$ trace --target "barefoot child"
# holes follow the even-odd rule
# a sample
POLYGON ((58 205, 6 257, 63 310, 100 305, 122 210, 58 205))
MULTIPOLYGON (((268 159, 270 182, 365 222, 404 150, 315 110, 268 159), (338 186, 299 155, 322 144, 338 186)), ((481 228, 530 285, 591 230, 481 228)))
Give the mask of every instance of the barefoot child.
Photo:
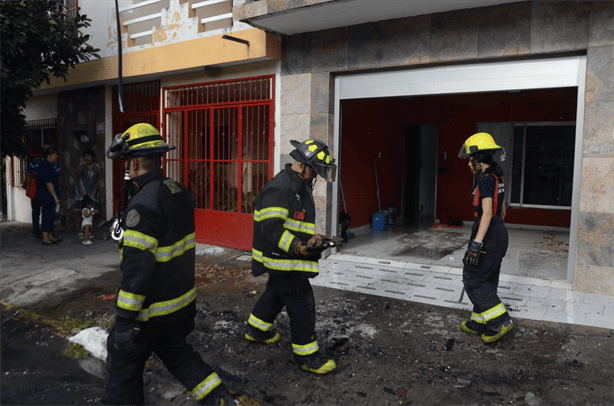
POLYGON ((92 208, 93 200, 89 196, 85 195, 83 199, 83 205, 85 206, 82 210, 82 227, 84 234, 84 238, 82 243, 86 245, 90 245, 94 243, 89 239, 89 237, 91 228, 92 230, 93 218, 96 210, 92 208))

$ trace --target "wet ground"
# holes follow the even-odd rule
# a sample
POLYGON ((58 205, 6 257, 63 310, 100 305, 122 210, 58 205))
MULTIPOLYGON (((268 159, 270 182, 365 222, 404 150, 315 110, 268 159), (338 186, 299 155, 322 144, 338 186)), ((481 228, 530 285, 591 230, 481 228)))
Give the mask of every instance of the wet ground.
MULTIPOLYGON (((238 391, 260 401, 262 405, 504 405, 614 405, 614 371, 612 330, 543 322, 516 320, 516 328, 494 345, 485 345, 478 337, 462 333, 457 325, 468 316, 464 311, 314 286, 317 308, 317 334, 321 349, 337 361, 338 367, 332 374, 317 376, 300 370, 293 360, 287 315, 282 311, 275 324, 282 337, 280 342, 268 346, 251 343, 242 339, 245 321, 264 287, 265 277, 251 278, 249 264, 235 259, 242 251, 226 250, 222 253, 198 257, 201 264, 211 267, 198 290, 196 329, 189 339, 204 360, 216 369, 231 391, 238 391)), ((69 343, 41 320, 45 318, 60 319, 68 315, 74 318, 105 320, 112 316, 111 301, 102 299, 117 288, 120 273, 116 270, 104 273, 77 290, 57 292, 50 302, 39 301, 26 307, 44 316, 36 320, 21 318, 12 310, 2 309, 2 404, 104 404, 103 365, 91 357, 78 361, 61 354, 69 343)), ((145 391, 148 404, 194 404, 188 393, 153 356, 145 370, 145 391)), ((5 232, 2 238, 18 239, 23 237, 5 232)))

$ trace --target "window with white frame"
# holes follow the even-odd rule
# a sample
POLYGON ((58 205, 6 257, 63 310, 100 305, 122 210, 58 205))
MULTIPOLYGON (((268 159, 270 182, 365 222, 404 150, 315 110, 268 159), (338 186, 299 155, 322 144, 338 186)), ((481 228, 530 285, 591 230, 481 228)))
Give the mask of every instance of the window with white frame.
POLYGON ((511 205, 515 206, 543 208, 571 209, 575 142, 575 122, 564 123, 518 123, 514 125, 511 184, 511 205))

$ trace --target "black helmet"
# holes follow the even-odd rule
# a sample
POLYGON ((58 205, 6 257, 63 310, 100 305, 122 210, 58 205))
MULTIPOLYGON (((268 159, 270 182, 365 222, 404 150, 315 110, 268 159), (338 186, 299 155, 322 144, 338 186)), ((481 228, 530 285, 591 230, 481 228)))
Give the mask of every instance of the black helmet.
POLYGON ((303 142, 299 142, 295 140, 290 141, 291 145, 296 148, 290 154, 294 159, 307 165, 313 169, 316 173, 328 182, 331 182, 335 180, 336 170, 335 160, 326 144, 316 139, 310 139, 303 142))

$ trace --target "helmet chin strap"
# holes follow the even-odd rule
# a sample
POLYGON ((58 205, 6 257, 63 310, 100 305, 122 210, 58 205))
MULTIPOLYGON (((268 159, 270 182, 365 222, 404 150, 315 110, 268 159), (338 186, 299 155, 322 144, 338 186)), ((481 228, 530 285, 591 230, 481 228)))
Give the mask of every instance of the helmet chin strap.
POLYGON ((127 206, 129 198, 130 190, 133 183, 130 177, 131 158, 127 158, 127 167, 124 172, 123 190, 123 201, 118 210, 117 217, 114 223, 113 227, 114 231, 112 234, 113 239, 119 242, 121 248, 122 244, 123 232, 124 234, 123 225, 123 215, 124 211, 127 206))

